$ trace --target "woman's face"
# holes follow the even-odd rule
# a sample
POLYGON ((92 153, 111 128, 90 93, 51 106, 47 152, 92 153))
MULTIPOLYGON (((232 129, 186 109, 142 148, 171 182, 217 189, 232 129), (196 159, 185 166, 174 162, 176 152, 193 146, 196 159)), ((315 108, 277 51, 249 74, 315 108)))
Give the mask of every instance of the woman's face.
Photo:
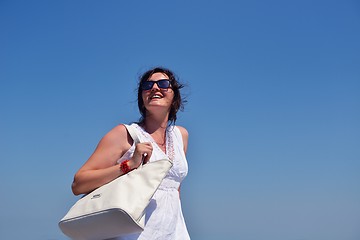
MULTIPOLYGON (((165 89, 161 88, 156 84, 158 83, 154 83, 151 89, 142 91, 142 96, 145 108, 149 111, 155 111, 158 109, 164 109, 169 110, 173 101, 174 95, 174 93, 171 87, 165 89)), ((166 79, 170 79, 169 78, 166 74, 158 72, 159 73, 155 73, 147 80, 156 82, 160 80, 166 79)))

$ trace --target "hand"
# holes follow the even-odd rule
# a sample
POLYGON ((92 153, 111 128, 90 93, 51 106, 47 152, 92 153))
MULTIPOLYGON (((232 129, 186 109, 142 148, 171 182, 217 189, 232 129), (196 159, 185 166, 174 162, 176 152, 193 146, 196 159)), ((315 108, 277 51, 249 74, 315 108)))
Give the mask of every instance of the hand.
POLYGON ((130 160, 129 163, 129 167, 132 169, 139 167, 143 161, 144 164, 149 161, 150 157, 151 157, 153 149, 152 144, 149 142, 142 142, 144 143, 140 143, 136 144, 135 149, 133 156, 130 160))

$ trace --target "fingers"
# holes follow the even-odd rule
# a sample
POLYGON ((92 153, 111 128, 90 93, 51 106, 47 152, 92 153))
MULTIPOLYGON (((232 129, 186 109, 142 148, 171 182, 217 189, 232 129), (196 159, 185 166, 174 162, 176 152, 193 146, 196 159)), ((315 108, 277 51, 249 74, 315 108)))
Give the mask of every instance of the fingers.
POLYGON ((136 144, 135 151, 134 150, 133 160, 136 166, 139 166, 143 160, 144 163, 148 162, 152 154, 153 148, 151 144, 152 143, 146 142, 142 143, 140 143, 136 144))
POLYGON ((143 143, 141 143, 137 145, 144 144, 141 146, 139 146, 141 150, 141 153, 144 163, 148 162, 152 154, 153 148, 151 143, 147 142, 143 143))

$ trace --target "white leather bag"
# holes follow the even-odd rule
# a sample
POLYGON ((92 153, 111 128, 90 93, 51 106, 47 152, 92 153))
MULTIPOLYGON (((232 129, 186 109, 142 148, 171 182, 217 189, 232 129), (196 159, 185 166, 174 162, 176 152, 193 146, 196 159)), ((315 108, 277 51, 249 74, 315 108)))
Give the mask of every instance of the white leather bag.
MULTIPOLYGON (((136 169, 100 187, 77 201, 59 223, 59 226, 63 233, 72 239, 81 240, 97 240, 110 238, 143 231, 145 220, 145 210, 157 188, 172 166, 171 160, 167 159, 161 159, 141 165, 136 169)), ((131 126, 125 125, 128 131, 135 143, 140 142, 135 131, 131 126)))

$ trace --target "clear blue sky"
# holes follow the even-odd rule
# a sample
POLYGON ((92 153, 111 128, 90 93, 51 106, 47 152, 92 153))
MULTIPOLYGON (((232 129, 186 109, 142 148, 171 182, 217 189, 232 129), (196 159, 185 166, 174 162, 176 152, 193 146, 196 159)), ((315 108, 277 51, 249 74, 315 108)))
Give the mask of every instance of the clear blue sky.
POLYGON ((119 123, 127 123, 138 119, 135 90, 138 76, 150 67, 161 65, 172 69, 188 87, 184 91, 188 100, 185 111, 179 114, 178 124, 186 127, 190 133, 188 157, 190 171, 182 187, 183 210, 193 240, 239 239, 244 240, 360 240, 360 1, 307 0, 291 1, 187 1, 20 1, 0 0, 0 126, 1 192, 0 239, 66 240, 56 225, 76 199, 69 190, 73 175, 90 155, 103 135, 119 123))

